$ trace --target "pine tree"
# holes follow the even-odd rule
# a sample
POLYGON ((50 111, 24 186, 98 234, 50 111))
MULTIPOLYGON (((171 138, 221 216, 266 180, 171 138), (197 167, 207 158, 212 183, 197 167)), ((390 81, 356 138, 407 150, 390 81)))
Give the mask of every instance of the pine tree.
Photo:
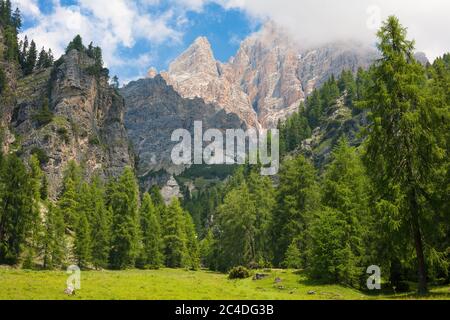
POLYGON ((78 50, 76 51, 82 52, 86 49, 85 48, 83 44, 83 41, 80 35, 77 35, 69 44, 67 48, 66 49, 66 53, 68 53, 73 50, 78 50))
POLYGON ((257 262, 256 243, 256 205, 250 194, 247 184, 244 182, 241 186, 229 192, 226 196, 223 204, 219 207, 216 219, 216 227, 218 230, 218 237, 216 242, 218 246, 219 257, 218 266, 220 271, 228 271, 230 268, 238 266, 251 266, 257 262))
POLYGON ((33 195, 31 200, 32 204, 31 231, 28 240, 29 242, 27 246, 28 251, 27 254, 27 259, 29 263, 28 268, 32 268, 32 261, 36 258, 39 251, 39 245, 40 237, 42 230, 41 212, 42 206, 41 192, 42 186, 41 187, 42 179, 44 175, 40 167, 39 159, 34 155, 30 159, 29 163, 30 169, 30 182, 32 190, 33 195))
POLYGON ((178 199, 174 198, 172 202, 165 212, 163 234, 163 243, 165 262, 166 267, 173 268, 185 267, 187 253, 185 227, 185 218, 183 210, 178 199))
POLYGON ((140 214, 142 237, 143 246, 139 264, 145 268, 158 269, 163 263, 161 230, 156 210, 150 195, 145 192, 140 210, 140 214))
POLYGON ((138 203, 138 188, 135 176, 131 168, 126 168, 118 183, 112 188, 113 192, 111 196, 111 206, 113 211, 112 234, 110 258, 110 264, 115 269, 123 269, 129 267, 134 267, 136 259, 139 253, 139 226, 138 203))
POLYGON ((106 207, 104 199, 104 190, 100 178, 97 176, 94 178, 89 192, 91 193, 93 202, 92 205, 94 209, 93 215, 90 222, 91 226, 92 252, 92 263, 97 268, 106 268, 108 265, 108 261, 110 249, 110 242, 111 236, 110 232, 111 226, 111 213, 106 207))
POLYGON ((306 257, 307 239, 311 213, 316 210, 320 203, 320 191, 317 185, 316 178, 316 172, 311 163, 302 156, 292 159, 287 159, 282 165, 280 171, 280 184, 277 191, 277 207, 274 211, 271 226, 271 242, 273 246, 274 258, 274 264, 278 266, 285 260, 284 256, 293 240, 297 240, 304 261, 306 257))
POLYGON ((422 214, 426 211, 421 208, 428 206, 426 187, 432 178, 432 170, 443 154, 437 141, 432 120, 436 111, 431 100, 427 98, 425 89, 426 81, 424 68, 413 59, 414 47, 414 42, 406 40, 406 29, 402 27, 396 17, 390 16, 378 33, 379 41, 378 47, 382 53, 382 57, 373 69, 374 84, 370 89, 365 104, 372 113, 367 144, 367 153, 366 160, 375 181, 381 199, 389 201, 389 190, 396 189, 401 191, 403 200, 398 209, 402 217, 401 222, 409 225, 416 253, 419 279, 419 294, 427 293, 427 275, 424 248, 423 225, 425 220, 429 219, 433 216, 422 214))
POLYGON ((25 65, 24 72, 25 75, 29 75, 32 74, 35 68, 38 56, 35 42, 32 40, 30 44, 30 45, 29 49, 27 53, 25 65))
POLYGON ((64 191, 58 202, 58 208, 63 212, 65 223, 67 227, 73 230, 77 224, 78 218, 78 198, 79 194, 76 189, 74 181, 70 178, 64 182, 64 191))
POLYGON ((81 268, 85 268, 88 266, 91 259, 91 233, 89 224, 88 219, 85 213, 81 212, 79 215, 77 224, 75 230, 74 252, 77 262, 78 266, 81 268))
POLYGON ((322 199, 321 203, 331 209, 324 209, 318 217, 319 221, 315 223, 312 251, 311 267, 315 276, 343 283, 352 286, 358 286, 359 278, 363 273, 364 262, 371 264, 369 259, 370 253, 365 251, 365 237, 372 232, 372 226, 368 211, 370 184, 359 156, 354 148, 349 147, 347 140, 343 138, 339 142, 332 155, 332 162, 326 169, 322 186, 322 199), (335 252, 330 255, 329 260, 317 251, 323 250, 316 245, 328 246, 331 240, 322 228, 327 228, 328 224, 320 220, 329 218, 335 221, 335 231, 339 236, 339 244, 332 244, 335 252), (330 272, 320 269, 326 263, 330 272), (325 239, 320 238, 325 235, 325 239), (338 255, 340 259, 335 259, 338 255))
POLYGON ((43 257, 43 269, 49 269, 60 268, 64 266, 66 255, 65 224, 63 215, 60 209, 51 203, 47 203, 48 210, 44 222, 44 230, 41 241, 41 253, 43 257))
POLYGON ((185 212, 185 220, 186 248, 186 257, 185 266, 192 270, 197 270, 200 266, 200 249, 198 240, 198 236, 196 232, 195 225, 193 221, 192 216, 187 212, 185 212))
POLYGON ((31 224, 33 220, 33 207, 31 199, 33 198, 33 190, 29 180, 29 175, 25 167, 19 158, 15 155, 9 155, 4 159, 0 174, 0 184, 1 188, 0 207, 0 263, 12 264, 16 264, 19 260, 31 228, 31 224))
POLYGON ((301 253, 295 240, 294 240, 288 248, 285 255, 285 259, 283 263, 283 267, 290 269, 300 269, 302 265, 301 253))

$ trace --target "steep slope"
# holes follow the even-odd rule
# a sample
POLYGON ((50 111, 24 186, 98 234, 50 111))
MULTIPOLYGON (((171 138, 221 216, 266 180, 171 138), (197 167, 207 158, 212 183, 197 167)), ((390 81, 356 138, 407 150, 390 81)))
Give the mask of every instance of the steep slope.
POLYGON ((251 107, 251 103, 248 97, 235 82, 233 78, 225 77, 223 69, 225 67, 215 60, 210 44, 206 38, 200 37, 179 57, 170 64, 169 71, 161 74, 168 84, 173 86, 176 91, 184 98, 201 98, 207 103, 213 103, 223 109, 228 113, 235 113, 250 126, 254 127, 258 126, 257 116, 255 111, 251 107))
POLYGON ((123 123, 124 107, 123 99, 109 84, 105 74, 94 75, 92 69, 95 61, 83 53, 73 50, 57 61, 53 69, 40 70, 27 77, 19 78, 13 97, 14 103, 13 112, 8 126, 15 135, 14 141, 10 141, 10 146, 18 145, 23 158, 27 158, 32 154, 37 154, 49 179, 50 195, 54 197, 59 189, 65 167, 71 159, 82 164, 88 178, 96 172, 104 177, 118 176, 126 166, 133 166, 134 162, 123 123))
POLYGON ((178 129, 186 129, 193 133, 194 121, 202 121, 204 129, 213 128, 223 129, 236 128, 245 128, 245 123, 235 113, 228 113, 223 109, 215 105, 206 103, 201 99, 197 98, 191 99, 185 99, 170 86, 166 82, 160 75, 154 78, 142 79, 128 84, 120 91, 126 102, 126 108, 125 124, 130 138, 138 156, 138 174, 148 186, 155 183, 165 184, 172 174, 180 174, 186 166, 175 166, 171 160, 171 151, 178 142, 171 142, 171 134, 178 129), (160 175, 151 176, 157 171, 160 175), (163 181, 156 180, 161 178, 163 181))

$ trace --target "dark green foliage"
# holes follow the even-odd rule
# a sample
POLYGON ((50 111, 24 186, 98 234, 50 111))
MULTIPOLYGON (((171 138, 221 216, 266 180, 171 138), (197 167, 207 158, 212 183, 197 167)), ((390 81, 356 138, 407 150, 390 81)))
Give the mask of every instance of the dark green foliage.
POLYGON ((186 224, 185 214, 182 209, 178 199, 173 199, 171 204, 165 211, 162 221, 164 221, 163 232, 164 235, 163 240, 164 247, 165 265, 171 268, 184 267, 186 263, 187 253, 186 241, 185 222, 186 224))
POLYGON ((39 56, 36 65, 36 69, 44 69, 49 68, 53 65, 54 61, 53 55, 51 49, 47 52, 44 48, 42 48, 39 54, 39 56))
POLYGON ((92 251, 91 256, 93 265, 97 268, 107 268, 109 255, 111 234, 110 235, 111 223, 111 212, 107 208, 104 201, 105 196, 102 182, 98 176, 95 176, 89 188, 90 198, 90 204, 92 207, 92 215, 89 220, 91 228, 92 251))
POLYGON ((33 116, 33 120, 39 125, 37 126, 44 126, 52 122, 54 115, 49 106, 49 102, 47 98, 46 97, 43 101, 42 106, 38 113, 37 114, 33 116))
POLYGON ((320 204, 320 194, 316 179, 316 173, 314 168, 310 162, 301 156, 294 159, 289 159, 284 162, 279 173, 280 177, 280 184, 277 191, 277 206, 272 217, 271 230, 272 242, 274 254, 274 261, 275 265, 279 265, 284 261, 287 250, 291 243, 296 240, 303 259, 305 259, 307 244, 307 234, 311 214, 320 204))
POLYGON ((48 202, 48 210, 43 223, 43 228, 44 232, 40 241, 41 249, 41 254, 43 258, 43 269, 50 269, 61 268, 65 265, 66 252, 67 248, 66 247, 65 232, 66 230, 64 221, 64 217, 60 209, 52 204, 48 202))
POLYGON ((156 269, 163 265, 162 244, 161 228, 159 222, 156 209, 150 195, 146 192, 143 199, 140 210, 140 215, 142 239, 142 251, 138 260, 138 265, 144 268, 156 269))
POLYGON ((230 280, 241 279, 245 279, 250 277, 251 276, 250 271, 246 268, 242 266, 237 266, 239 267, 235 267, 229 271, 229 278, 230 280))
POLYGON ((186 267, 192 270, 197 270, 200 266, 200 250, 199 243, 197 237, 198 237, 195 228, 192 218, 188 212, 185 212, 185 222, 186 244, 186 257, 184 262, 186 267))
POLYGON ((29 75, 32 74, 36 66, 38 55, 35 42, 32 40, 30 44, 30 46, 26 54, 26 58, 24 66, 23 71, 25 75, 29 75))
POLYGON ((371 264, 367 258, 368 254, 364 249, 364 236, 370 233, 372 226, 369 217, 369 199, 370 183, 365 174, 365 170, 355 149, 349 147, 346 139, 341 139, 333 153, 331 163, 326 170, 324 180, 322 184, 322 204, 327 207, 320 209, 313 219, 311 232, 312 236, 310 265, 313 276, 333 283, 337 282, 356 287, 359 285, 359 279, 363 274, 363 267, 371 264))
POLYGON ((280 131, 280 154, 283 155, 290 152, 295 150, 301 143, 304 140, 310 137, 312 132, 306 115, 306 106, 302 103, 300 107, 299 112, 294 114, 288 120, 283 123, 280 123, 278 127, 280 131))
POLYGON ((0 68, 0 96, 1 96, 6 88, 7 84, 7 80, 6 75, 3 69, 4 68, 0 68))
POLYGON ((40 165, 42 166, 46 164, 49 160, 49 158, 45 150, 36 147, 31 150, 31 155, 35 155, 39 161, 40 165))
POLYGON ((225 198, 222 205, 219 206, 215 219, 214 229, 215 231, 214 251, 217 251, 216 269, 226 271, 235 266, 244 265, 249 267, 258 266, 265 267, 272 259, 269 232, 271 213, 275 203, 273 187, 270 179, 265 178, 260 176, 257 170, 252 170, 245 176, 243 171, 239 170, 226 186, 225 198), (247 178, 247 182, 243 181, 247 178))
POLYGON ((123 174, 117 183, 112 188, 111 205, 113 216, 112 224, 110 262, 111 267, 115 269, 123 269, 134 266, 139 253, 139 232, 138 199, 138 188, 136 179, 131 168, 126 168, 123 174))
POLYGON ((91 260, 91 232, 88 220, 86 214, 82 212, 78 214, 78 220, 75 228, 75 232, 74 253, 77 261, 77 265, 81 268, 86 268, 91 260))
POLYGON ((425 293, 427 289, 427 274, 424 241, 427 237, 427 225, 433 225, 434 205, 429 189, 436 171, 444 161, 445 151, 447 147, 442 139, 442 127, 434 122, 441 117, 439 103, 431 95, 427 96, 427 85, 425 69, 413 59, 414 42, 406 40, 406 31, 395 17, 390 17, 378 33, 379 41, 378 47, 382 53, 382 58, 373 68, 374 84, 369 90, 365 104, 370 110, 372 123, 368 131, 366 162, 375 182, 380 202, 391 203, 398 211, 399 224, 405 225, 405 236, 414 239, 413 245, 415 249, 419 276, 419 293, 425 293))
POLYGON ((5 45, 4 52, 4 59, 11 62, 19 62, 19 51, 18 38, 17 36, 22 25, 22 21, 19 9, 16 9, 13 13, 10 0, 2 0, 0 3, 0 28, 2 28, 3 34, 3 44, 5 45))
POLYGON ((77 35, 69 44, 66 49, 66 53, 68 53, 73 50, 78 50, 76 51, 82 52, 86 50, 85 45, 84 47, 82 39, 80 35, 77 35))
POLYGON ((2 162, 0 172, 0 263, 9 264, 16 264, 19 260, 25 243, 31 229, 31 224, 33 220, 33 207, 31 199, 33 198, 33 189, 30 183, 28 173, 25 167, 18 157, 14 155, 8 155, 2 162))

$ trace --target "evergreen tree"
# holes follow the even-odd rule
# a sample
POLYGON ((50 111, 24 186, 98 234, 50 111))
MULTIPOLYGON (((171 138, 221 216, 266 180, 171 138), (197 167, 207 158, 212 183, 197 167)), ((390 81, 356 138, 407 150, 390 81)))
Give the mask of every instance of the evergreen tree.
POLYGON ((191 216, 188 212, 185 212, 185 220, 186 248, 186 255, 185 266, 193 270, 197 270, 200 266, 200 249, 199 245, 198 238, 193 220, 191 216))
POLYGON ((65 262, 66 245, 65 234, 65 226, 63 214, 59 208, 48 202, 48 210, 44 220, 44 230, 41 241, 41 251, 43 258, 43 268, 47 269, 62 268, 65 262))
POLYGON ((218 237, 216 243, 218 247, 219 257, 218 266, 220 271, 227 271, 233 267, 240 266, 250 266, 257 261, 256 244, 256 205, 251 196, 247 184, 244 182, 241 186, 229 192, 226 196, 223 204, 218 208, 217 221, 218 237))
POLYGON ((30 44, 30 46, 27 52, 26 60, 25 64, 24 73, 25 75, 29 75, 32 74, 36 66, 37 59, 38 55, 35 43, 33 39, 30 44))
POLYGON ((82 211, 79 215, 77 223, 75 230, 74 253, 77 261, 78 266, 81 268, 85 268, 88 266, 91 259, 91 233, 89 224, 88 219, 85 213, 82 211))
POLYGON ((325 209, 319 216, 318 221, 315 225, 312 250, 312 256, 310 263, 315 276, 357 287, 359 281, 359 277, 363 275, 365 263, 372 264, 367 258, 371 254, 365 251, 365 244, 364 237, 372 232, 372 226, 368 210, 370 185, 360 158, 355 149, 349 146, 347 141, 344 137, 339 142, 332 155, 332 161, 326 170, 322 190, 323 199, 321 203, 331 209, 325 209), (330 255, 328 261, 322 261, 328 258, 317 252, 323 249, 316 246, 328 246, 331 239, 325 233, 329 225, 320 219, 329 218, 336 222, 335 227, 336 235, 339 235, 339 244, 333 243, 333 249, 337 251, 330 255), (329 273, 321 269, 326 262, 329 273), (320 238, 325 235, 325 239, 320 238))
POLYGON ((66 49, 66 53, 68 53, 73 50, 78 50, 76 51, 83 52, 85 49, 82 39, 80 35, 77 35, 69 44, 67 48, 66 49))
POLYGON ((178 199, 174 198, 165 213, 164 222, 163 243, 165 262, 166 267, 173 268, 177 268, 184 267, 186 264, 187 252, 185 227, 186 219, 182 208, 178 199))
POLYGON ((92 205, 94 209, 93 215, 90 220, 91 228, 92 250, 92 263, 97 268, 106 268, 108 265, 108 261, 110 249, 110 242, 111 236, 110 232, 111 226, 111 213, 107 208, 105 204, 103 187, 99 177, 97 175, 93 180, 90 190, 93 200, 92 205))
POLYGON ((150 195, 146 193, 143 199, 140 210, 140 214, 142 237, 143 246, 139 264, 145 268, 157 269, 163 264, 161 230, 156 210, 150 195))
POLYGON ((9 155, 4 159, 0 173, 0 263, 12 264, 16 264, 19 260, 31 228, 31 224, 33 220, 33 206, 30 200, 33 199, 33 190, 29 180, 29 176, 25 167, 19 158, 15 155, 9 155))
POLYGON ((398 210, 402 217, 401 222, 409 225, 416 253, 419 278, 419 293, 423 294, 427 292, 427 275, 424 248, 423 226, 425 221, 432 218, 423 208, 431 205, 427 199, 427 186, 432 178, 433 168, 443 154, 433 132, 434 104, 426 97, 424 88, 426 83, 425 73, 423 67, 413 59, 414 43, 406 39, 406 30, 400 24, 396 17, 390 16, 378 33, 379 41, 378 47, 382 53, 382 57, 373 68, 374 85, 369 90, 365 104, 371 111, 372 124, 369 128, 366 160, 375 181, 381 200, 390 201, 389 190, 396 189, 401 191, 403 200, 398 210))
POLYGON ((138 211, 138 188, 135 176, 131 168, 126 168, 116 185, 113 189, 113 193, 111 197, 111 205, 113 214, 111 247, 110 258, 110 264, 115 269, 123 269, 129 267, 134 267, 136 259, 139 253, 139 220, 138 211))
POLYGON ((283 267, 290 269, 300 269, 302 265, 301 253, 295 240, 294 240, 288 248, 285 255, 285 259, 283 263, 283 267))
POLYGON ((284 261, 287 250, 290 244, 295 240, 297 241, 304 263, 306 258, 307 241, 311 212, 315 211, 320 204, 320 192, 316 182, 316 172, 313 166, 302 156, 292 159, 288 159, 282 164, 280 172, 280 183, 277 192, 277 207, 274 211, 271 226, 271 242, 273 246, 274 258, 274 264, 278 266, 284 261))
POLYGON ((64 182, 64 191, 58 202, 58 208, 63 212, 65 224, 67 225, 67 227, 73 230, 77 223, 78 219, 78 197, 79 195, 76 188, 74 181, 70 178, 64 182))

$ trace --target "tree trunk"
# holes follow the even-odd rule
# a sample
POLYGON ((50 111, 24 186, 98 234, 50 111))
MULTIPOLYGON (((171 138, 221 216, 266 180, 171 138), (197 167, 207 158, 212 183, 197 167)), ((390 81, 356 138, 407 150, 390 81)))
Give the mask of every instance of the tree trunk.
POLYGON ((427 275, 425 259, 423 248, 422 234, 420 228, 418 207, 417 198, 416 199, 417 194, 414 190, 411 199, 411 224, 414 241, 416 253, 418 264, 418 292, 420 295, 424 295, 428 293, 427 282, 427 275))

